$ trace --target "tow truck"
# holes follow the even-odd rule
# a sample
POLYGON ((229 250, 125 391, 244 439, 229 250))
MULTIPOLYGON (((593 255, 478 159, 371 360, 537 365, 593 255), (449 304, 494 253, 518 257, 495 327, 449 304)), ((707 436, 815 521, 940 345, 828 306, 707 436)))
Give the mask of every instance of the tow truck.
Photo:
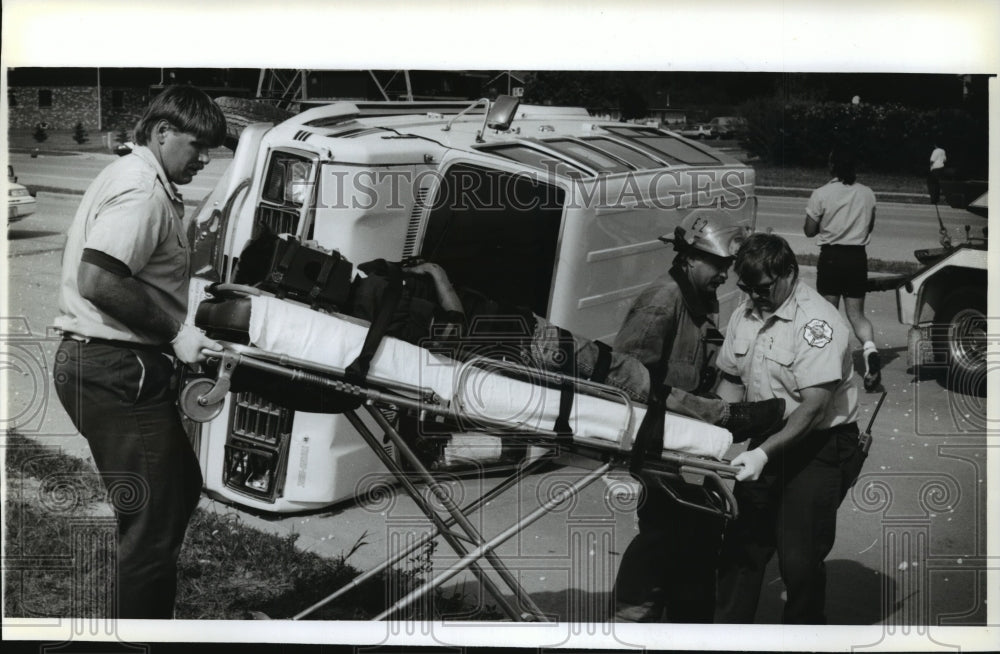
MULTIPOLYGON (((971 225, 965 225, 965 241, 955 244, 937 211, 942 247, 916 250, 913 255, 923 267, 911 275, 872 280, 869 290, 895 290, 899 321, 908 326, 907 361, 914 372, 943 372, 946 385, 954 391, 983 396, 986 389, 988 228, 984 226, 980 235, 974 235, 971 225)), ((988 191, 967 205, 967 211, 988 218, 988 191)))

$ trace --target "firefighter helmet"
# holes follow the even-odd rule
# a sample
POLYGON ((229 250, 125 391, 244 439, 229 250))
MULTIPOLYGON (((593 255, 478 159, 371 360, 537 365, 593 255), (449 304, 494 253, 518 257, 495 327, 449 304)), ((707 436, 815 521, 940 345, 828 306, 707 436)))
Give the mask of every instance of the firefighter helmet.
POLYGON ((733 258, 745 238, 746 230, 735 222, 731 216, 722 210, 705 208, 692 210, 675 229, 674 234, 661 236, 660 240, 667 243, 673 243, 678 252, 690 248, 725 258, 733 258))

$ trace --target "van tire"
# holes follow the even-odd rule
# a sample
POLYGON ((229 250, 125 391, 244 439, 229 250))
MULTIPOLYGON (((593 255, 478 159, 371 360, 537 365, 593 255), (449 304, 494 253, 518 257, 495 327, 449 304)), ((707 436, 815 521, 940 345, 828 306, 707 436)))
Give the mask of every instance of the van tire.
POLYGON ((985 392, 987 367, 986 354, 986 289, 975 286, 964 286, 951 293, 935 321, 935 344, 937 351, 943 355, 943 361, 947 367, 947 385, 951 390, 982 396, 985 392))

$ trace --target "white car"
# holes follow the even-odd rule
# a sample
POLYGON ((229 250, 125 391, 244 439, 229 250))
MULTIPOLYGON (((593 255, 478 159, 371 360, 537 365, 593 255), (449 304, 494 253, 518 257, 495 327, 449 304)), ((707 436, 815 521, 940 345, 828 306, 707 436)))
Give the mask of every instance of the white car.
POLYGON ((692 125, 688 125, 675 131, 683 137, 694 139, 708 139, 713 138, 713 131, 711 125, 701 124, 696 124, 692 125))
POLYGON ((726 116, 712 118, 709 123, 716 138, 723 139, 730 139, 739 138, 745 134, 746 130, 746 121, 739 117, 726 116))
POLYGON ((8 224, 16 222, 34 213, 36 208, 36 200, 27 188, 17 183, 17 177, 14 175, 12 167, 8 166, 8 224))

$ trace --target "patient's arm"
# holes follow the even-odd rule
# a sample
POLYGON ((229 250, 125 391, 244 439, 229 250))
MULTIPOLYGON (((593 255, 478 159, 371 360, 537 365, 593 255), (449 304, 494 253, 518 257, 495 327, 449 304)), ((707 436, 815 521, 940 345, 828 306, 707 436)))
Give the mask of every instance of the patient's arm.
POLYGON ((464 314, 461 302, 443 268, 437 264, 428 262, 424 262, 405 269, 409 272, 429 275, 434 283, 439 302, 445 311, 453 311, 464 314))
POLYGON ((446 339, 458 335, 465 318, 463 307, 460 299, 443 268, 437 264, 429 262, 423 262, 405 269, 408 272, 428 275, 432 279, 439 302, 442 308, 450 318, 448 325, 444 332, 438 334, 446 339))

